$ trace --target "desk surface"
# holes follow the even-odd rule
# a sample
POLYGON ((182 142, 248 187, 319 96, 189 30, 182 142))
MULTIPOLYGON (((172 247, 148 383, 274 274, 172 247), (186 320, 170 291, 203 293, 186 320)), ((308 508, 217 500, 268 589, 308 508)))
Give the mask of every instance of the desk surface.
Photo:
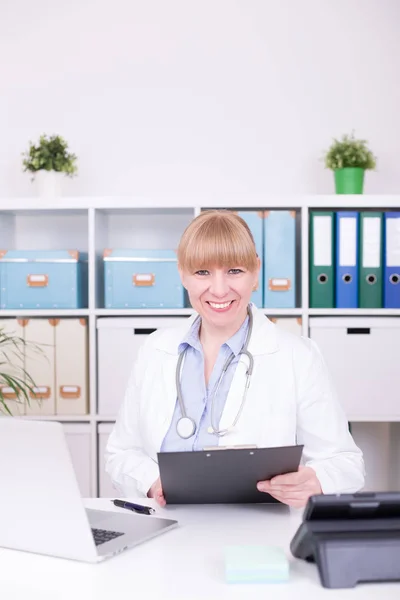
MULTIPOLYGON (((291 557, 289 543, 301 520, 301 511, 290 511, 287 507, 258 505, 246 506, 175 506, 157 510, 158 514, 179 520, 179 527, 98 564, 89 564, 9 550, 0 549, 0 597, 9 600, 21 599, 38 600, 70 600, 75 597, 84 600, 126 600, 150 598, 181 600, 244 600, 261 599, 272 593, 274 600, 300 598, 318 600, 329 594, 337 600, 344 598, 368 600, 383 597, 387 600, 400 599, 400 583, 380 584, 362 584, 351 590, 326 590, 320 585, 316 567, 291 557), (265 544, 282 546, 290 560, 290 581, 285 584, 227 584, 224 577, 224 547, 231 544, 265 544)), ((84 501, 87 507, 124 511, 116 508, 107 499, 89 499, 84 501)))

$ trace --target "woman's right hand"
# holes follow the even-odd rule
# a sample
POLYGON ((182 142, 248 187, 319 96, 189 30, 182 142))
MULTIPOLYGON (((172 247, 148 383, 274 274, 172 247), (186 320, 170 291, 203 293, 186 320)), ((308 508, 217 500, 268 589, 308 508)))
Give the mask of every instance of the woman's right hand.
POLYGON ((163 492, 160 478, 158 478, 153 484, 150 488, 147 495, 151 498, 154 498, 158 504, 163 508, 166 504, 165 498, 163 492))

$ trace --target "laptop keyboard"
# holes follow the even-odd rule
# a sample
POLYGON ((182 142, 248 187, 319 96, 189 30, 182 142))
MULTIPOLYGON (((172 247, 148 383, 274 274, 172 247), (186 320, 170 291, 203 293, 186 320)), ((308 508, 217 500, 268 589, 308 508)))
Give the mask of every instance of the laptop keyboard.
POLYGON ((101 529, 91 528, 92 532, 96 546, 100 545, 124 534, 120 532, 105 530, 101 529))

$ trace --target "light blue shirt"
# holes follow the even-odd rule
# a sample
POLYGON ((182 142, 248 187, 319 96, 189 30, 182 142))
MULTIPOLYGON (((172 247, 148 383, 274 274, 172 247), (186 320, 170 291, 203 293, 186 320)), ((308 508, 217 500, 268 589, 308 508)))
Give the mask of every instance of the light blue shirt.
POLYGON ((188 333, 179 345, 178 350, 179 354, 187 348, 181 376, 181 386, 183 400, 187 415, 193 419, 196 424, 196 432, 190 439, 183 439, 177 434, 176 426, 181 414, 179 403, 177 399, 171 423, 161 447, 161 452, 171 451, 192 451, 201 450, 206 446, 217 446, 219 438, 216 434, 208 433, 208 428, 211 424, 211 399, 221 374, 223 366, 229 355, 233 352, 235 357, 224 376, 220 385, 217 395, 214 399, 214 426, 218 428, 220 420, 236 367, 239 360, 238 356, 246 337, 248 326, 248 316, 239 330, 227 341, 221 347, 207 386, 205 382, 204 367, 204 354, 199 338, 200 319, 196 319, 188 333))

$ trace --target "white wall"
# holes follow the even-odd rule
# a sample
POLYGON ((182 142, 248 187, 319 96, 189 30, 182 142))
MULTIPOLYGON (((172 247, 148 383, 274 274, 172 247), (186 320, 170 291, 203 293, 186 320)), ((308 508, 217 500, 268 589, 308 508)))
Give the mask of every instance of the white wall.
POLYGON ((0 4, 0 196, 17 196, 33 194, 29 176, 21 171, 21 152, 42 132, 62 134, 79 157, 80 177, 67 183, 67 193, 93 195, 132 194, 165 196, 191 194, 217 197, 221 194, 326 193, 333 191, 331 172, 324 170, 320 157, 332 138, 354 128, 357 134, 368 139, 379 160, 379 171, 367 174, 365 193, 398 193, 400 188, 400 70, 399 0, 68 0, 2 0, 0 4))

